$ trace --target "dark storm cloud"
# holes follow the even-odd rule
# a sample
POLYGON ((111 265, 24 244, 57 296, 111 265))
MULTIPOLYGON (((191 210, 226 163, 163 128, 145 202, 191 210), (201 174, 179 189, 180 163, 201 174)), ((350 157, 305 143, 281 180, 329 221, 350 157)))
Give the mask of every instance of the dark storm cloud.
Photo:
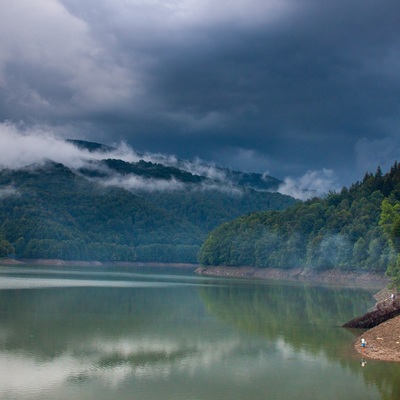
POLYGON ((399 124, 400 74, 399 27, 400 3, 396 0, 355 0, 351 1, 233 0, 229 2, 182 0, 86 0, 40 0, 33 3, 27 0, 17 0, 4 9, 0 33, 9 40, 0 43, 0 118, 28 123, 47 123, 63 136, 83 137, 108 142, 127 140, 135 149, 176 154, 180 158, 199 157, 239 169, 266 171, 282 179, 285 175, 314 177, 312 170, 321 170, 320 176, 330 176, 332 169, 343 185, 361 177, 366 170, 374 170, 379 163, 386 169, 397 156, 400 140, 399 124))

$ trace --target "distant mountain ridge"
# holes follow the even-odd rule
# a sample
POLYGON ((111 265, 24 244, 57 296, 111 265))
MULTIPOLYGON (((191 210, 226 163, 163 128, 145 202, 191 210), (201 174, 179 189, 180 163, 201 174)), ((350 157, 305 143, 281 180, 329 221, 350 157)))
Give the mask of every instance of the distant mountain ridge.
MULTIPOLYGON (((128 163, 131 165, 124 164, 121 160, 109 159, 103 161, 111 168, 121 173, 134 173, 139 175, 147 175, 150 177, 157 177, 151 174, 155 172, 155 165, 161 165, 166 169, 170 168, 171 177, 182 176, 182 171, 185 171, 199 178, 193 178, 193 181, 206 179, 210 177, 202 175, 201 169, 207 170, 210 166, 205 163, 196 163, 197 171, 193 173, 193 169, 188 167, 192 163, 178 160, 173 164, 167 159, 157 162, 144 160, 145 156, 139 152, 138 155, 142 159, 136 163, 128 163), (146 169, 150 171, 146 174, 146 169)), ((226 168, 211 166, 218 172, 212 179, 219 182, 218 176, 222 176, 224 181, 228 181, 234 185, 251 188, 260 191, 277 191, 283 181, 265 174, 256 173, 252 173, 237 171, 226 168)), ((117 149, 112 147, 98 143, 72 139, 67 139, 67 141, 82 149, 88 150, 89 152, 100 151, 105 153, 109 153, 117 149)))
POLYGON ((66 142, 70 143, 81 149, 88 150, 89 152, 100 151, 104 152, 104 153, 113 151, 116 148, 99 143, 86 141, 82 140, 72 139, 66 139, 66 142))
POLYGON ((203 168, 211 170, 216 167, 198 164, 191 167, 187 162, 179 161, 174 166, 141 159, 131 162, 115 158, 115 149, 98 143, 69 140, 76 148, 94 155, 75 167, 54 161, 18 169, 4 169, 0 171, 0 256, 13 256, 17 258, 57 258, 71 260, 191 262, 197 262, 197 253, 208 232, 220 224, 253 211, 282 209, 296 202, 292 197, 265 191, 280 182, 274 178, 264 179, 261 174, 248 174, 216 168, 216 179, 189 171, 203 168), (181 163, 187 167, 178 168, 181 163))

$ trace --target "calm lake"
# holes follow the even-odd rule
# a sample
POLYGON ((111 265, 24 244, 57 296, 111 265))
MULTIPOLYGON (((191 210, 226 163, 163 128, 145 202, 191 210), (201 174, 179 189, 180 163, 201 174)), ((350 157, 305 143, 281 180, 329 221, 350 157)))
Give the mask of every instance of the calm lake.
POLYGON ((197 276, 190 270, 175 269, 93 268, 24 266, 20 267, 0 267, 0 399, 10 400, 47 399, 180 400, 256 400, 304 399, 343 400, 369 399, 400 400, 400 365, 367 360, 366 365, 353 347, 355 334, 339 326, 374 305, 373 291, 272 281, 248 281, 197 276))

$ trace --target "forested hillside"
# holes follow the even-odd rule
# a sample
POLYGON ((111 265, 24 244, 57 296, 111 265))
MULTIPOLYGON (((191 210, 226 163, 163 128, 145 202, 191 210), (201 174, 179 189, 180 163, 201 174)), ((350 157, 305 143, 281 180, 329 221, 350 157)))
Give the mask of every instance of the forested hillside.
POLYGON ((51 161, 44 164, 17 169, 1 169, 0 174, 0 257, 11 256, 18 258, 57 258, 71 260, 96 260, 186 262, 197 262, 197 254, 201 244, 210 230, 222 223, 254 210, 281 209, 296 202, 293 198, 275 193, 254 190, 248 187, 214 181, 178 168, 145 161, 131 162, 107 158, 110 147, 84 142, 78 142, 79 146, 91 150, 104 152, 104 159, 87 162, 76 169, 51 161))
POLYGON ((343 188, 340 193, 331 193, 325 198, 315 198, 303 203, 298 203, 283 211, 258 212, 221 225, 209 234, 200 252, 200 262, 205 265, 220 265, 233 266, 250 265, 260 267, 269 267, 286 268, 299 267, 319 269, 337 268, 348 269, 359 269, 375 271, 385 271, 389 265, 392 271, 396 265, 396 259, 400 246, 400 167, 396 162, 385 176, 379 167, 375 174, 367 173, 362 182, 357 182, 349 188, 343 188))

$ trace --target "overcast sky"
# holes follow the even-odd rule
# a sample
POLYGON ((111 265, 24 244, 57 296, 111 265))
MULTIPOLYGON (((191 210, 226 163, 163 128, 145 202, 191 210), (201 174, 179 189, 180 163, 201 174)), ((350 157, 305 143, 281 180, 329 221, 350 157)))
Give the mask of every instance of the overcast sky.
POLYGON ((0 0, 0 122, 9 122, 23 128, 35 126, 66 138, 80 138, 109 144, 125 141, 137 151, 162 152, 186 159, 199 158, 239 170, 266 172, 279 178, 323 175, 343 186, 363 177, 365 171, 375 171, 378 164, 385 170, 400 156, 400 2, 396 0, 100 0, 0 0))

